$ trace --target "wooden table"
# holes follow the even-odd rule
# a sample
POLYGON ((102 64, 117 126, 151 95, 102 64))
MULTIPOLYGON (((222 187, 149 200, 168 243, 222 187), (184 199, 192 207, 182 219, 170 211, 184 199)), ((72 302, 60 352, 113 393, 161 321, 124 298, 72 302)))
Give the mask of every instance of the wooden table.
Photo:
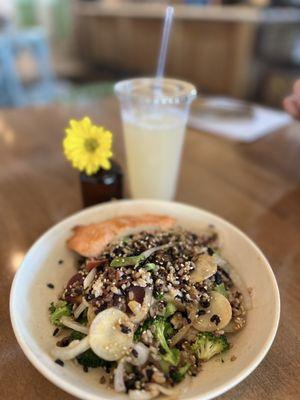
MULTIPOLYGON (((299 376, 300 360, 300 198, 300 126, 296 123, 290 127, 251 144, 240 144, 197 132, 188 130, 185 146, 178 190, 177 200, 205 208, 226 218, 243 230, 259 245, 271 262, 280 288, 282 304, 282 313, 279 331, 270 352, 255 372, 242 383, 220 398, 226 400, 295 400, 300 398, 299 376)), ((16 341, 10 323, 8 307, 9 292, 13 276, 30 245, 49 227, 81 208, 78 175, 63 158, 61 148, 63 129, 70 117, 81 117, 87 114, 115 132, 115 157, 123 164, 123 145, 120 134, 120 125, 115 102, 110 99, 101 103, 69 107, 57 104, 48 108, 0 111, 0 267, 0 312, 1 318, 0 349, 0 398, 7 400, 52 400, 56 399, 65 400, 73 398, 47 381, 26 359, 16 341)))

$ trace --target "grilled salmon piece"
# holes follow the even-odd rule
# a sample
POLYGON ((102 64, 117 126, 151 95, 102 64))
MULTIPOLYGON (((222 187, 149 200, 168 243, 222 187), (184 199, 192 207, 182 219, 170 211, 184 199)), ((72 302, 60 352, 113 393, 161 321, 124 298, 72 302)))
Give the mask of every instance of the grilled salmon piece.
POLYGON ((175 224, 175 219, 169 216, 148 214, 142 214, 144 215, 118 217, 97 223, 80 226, 75 226, 73 229, 74 233, 67 241, 67 245, 69 249, 74 251, 85 257, 96 257, 100 255, 108 243, 120 237, 124 236, 144 230, 163 229, 171 228, 175 224))

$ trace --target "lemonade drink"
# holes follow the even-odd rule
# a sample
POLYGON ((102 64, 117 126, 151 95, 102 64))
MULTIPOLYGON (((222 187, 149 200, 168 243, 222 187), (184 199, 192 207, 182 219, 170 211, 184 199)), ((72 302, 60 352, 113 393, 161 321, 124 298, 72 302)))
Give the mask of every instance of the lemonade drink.
POLYGON ((175 194, 177 178, 186 123, 185 119, 169 110, 169 112, 158 112, 154 114, 145 114, 137 116, 123 115, 123 127, 124 131, 128 170, 130 178, 130 187, 133 198, 145 198, 168 199, 173 198, 175 194))
POLYGON ((181 155, 189 107, 196 93, 195 88, 191 85, 180 81, 168 79, 160 79, 158 83, 155 78, 143 78, 120 82, 115 87, 116 93, 121 101, 121 111, 125 142, 130 188, 133 198, 151 198, 169 200, 174 198, 181 155))

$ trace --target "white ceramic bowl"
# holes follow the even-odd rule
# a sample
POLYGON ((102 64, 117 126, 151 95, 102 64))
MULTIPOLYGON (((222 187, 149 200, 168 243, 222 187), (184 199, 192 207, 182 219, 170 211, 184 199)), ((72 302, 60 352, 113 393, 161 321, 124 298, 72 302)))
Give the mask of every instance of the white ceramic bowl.
MULTIPOLYGON (((260 250, 246 235, 224 220, 203 210, 177 203, 147 200, 113 202, 86 209, 64 220, 45 233, 30 249, 15 277, 11 291, 10 304, 11 320, 16 337, 25 354, 32 363, 43 375, 60 388, 79 398, 88 400, 115 399, 116 394, 98 383, 97 370, 87 374, 71 362, 67 362, 63 368, 55 363, 49 353, 56 342, 52 335, 53 329, 49 322, 48 315, 49 303, 55 300, 65 283, 74 271, 74 255, 66 249, 65 241, 70 235, 72 226, 79 224, 85 224, 124 214, 157 213, 170 215, 177 218, 179 224, 196 232, 208 224, 214 224, 221 238, 224 255, 237 270, 247 286, 253 289, 253 307, 248 313, 248 322, 246 327, 232 338, 233 348, 223 356, 224 364, 217 359, 206 363, 198 377, 192 379, 187 391, 180 398, 185 399, 210 399, 225 392, 246 378, 258 365, 266 355, 274 339, 278 325, 280 310, 280 301, 278 287, 270 265, 260 250), (50 282, 55 285, 55 289, 50 289, 45 285, 50 282), (229 360, 233 354, 238 358, 233 362, 229 360), (65 260, 62 265, 57 262, 61 259, 65 260)), ((119 399, 126 399, 127 395, 117 395, 119 399)))

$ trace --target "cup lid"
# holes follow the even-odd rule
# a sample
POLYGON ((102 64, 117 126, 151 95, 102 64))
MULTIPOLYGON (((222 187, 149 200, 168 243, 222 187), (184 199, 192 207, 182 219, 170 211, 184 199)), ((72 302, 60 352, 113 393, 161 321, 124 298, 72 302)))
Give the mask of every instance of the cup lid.
POLYGON ((179 80, 167 78, 157 78, 138 78, 121 81, 115 84, 114 89, 115 93, 121 101, 124 100, 133 100, 140 103, 153 104, 176 104, 189 103, 196 97, 197 93, 195 86, 187 82, 179 80))

